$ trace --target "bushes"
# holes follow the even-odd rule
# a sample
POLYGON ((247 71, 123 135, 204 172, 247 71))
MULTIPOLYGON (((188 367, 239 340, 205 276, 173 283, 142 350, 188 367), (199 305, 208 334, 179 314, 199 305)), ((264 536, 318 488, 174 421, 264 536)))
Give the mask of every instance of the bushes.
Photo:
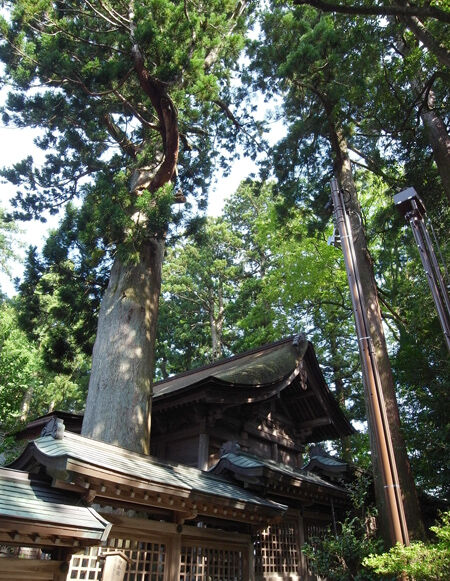
POLYGON ((376 538, 376 529, 374 525, 376 510, 367 503, 369 478, 361 475, 353 486, 349 487, 353 508, 343 522, 338 524, 338 532, 334 535, 330 529, 324 537, 311 539, 304 547, 304 552, 308 560, 310 569, 314 574, 325 578, 329 581, 366 581, 380 579, 375 573, 363 569, 362 564, 363 560, 370 555, 380 552, 383 548, 382 541, 376 538))
POLYGON ((383 575, 399 576, 403 573, 416 581, 444 581, 450 579, 450 510, 442 514, 442 524, 430 528, 436 536, 436 542, 432 543, 415 542, 406 547, 398 544, 385 553, 376 555, 371 555, 363 560, 363 565, 378 574, 383 575))

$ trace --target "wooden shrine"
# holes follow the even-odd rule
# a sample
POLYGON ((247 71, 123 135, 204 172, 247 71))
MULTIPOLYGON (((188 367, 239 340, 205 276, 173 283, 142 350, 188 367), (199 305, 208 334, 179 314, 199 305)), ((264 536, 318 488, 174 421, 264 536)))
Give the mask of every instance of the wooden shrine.
MULTIPOLYGON (((74 543, 84 550, 71 558, 67 579, 106 579, 108 566, 127 581, 291 581, 311 579, 300 549, 305 540, 333 525, 347 507, 348 496, 338 477, 330 478, 302 469, 304 444, 343 437, 354 432, 326 385, 311 344, 301 337, 293 337, 205 367, 175 376, 154 386, 151 457, 139 455, 109 444, 93 441, 78 434, 81 424, 76 416, 68 415, 71 431, 65 430, 58 412, 32 422, 19 435, 30 439, 36 436, 36 430, 51 421, 42 436, 31 441, 12 467, 31 478, 39 478, 49 490, 78 499, 80 506, 93 511, 104 525, 103 538, 94 544, 85 542, 81 525, 74 518, 74 543)), ((32 543, 19 532, 23 524, 5 530, 1 542, 11 547, 15 545, 39 547, 46 554, 56 558, 57 535, 37 536, 32 543)), ((0 505, 0 523, 5 521, 0 505)))

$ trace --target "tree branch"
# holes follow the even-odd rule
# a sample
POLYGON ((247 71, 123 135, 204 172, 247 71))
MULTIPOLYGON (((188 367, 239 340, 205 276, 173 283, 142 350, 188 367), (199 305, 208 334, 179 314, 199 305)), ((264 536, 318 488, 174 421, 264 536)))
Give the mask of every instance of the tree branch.
POLYGON ((150 75, 144 64, 144 59, 139 47, 136 43, 132 48, 132 53, 134 65, 141 87, 149 98, 157 114, 161 129, 163 144, 164 158, 149 186, 149 191, 155 191, 171 180, 175 173, 178 159, 179 146, 178 114, 174 104, 167 92, 166 85, 150 75))
POLYGON ((108 132, 114 140, 119 146, 123 152, 127 154, 134 159, 136 159, 137 153, 137 147, 129 140, 127 136, 114 122, 110 114, 105 114, 103 117, 103 121, 106 127, 108 132))
POLYGON ((324 0, 293 0, 293 5, 309 5, 325 12, 333 12, 347 14, 374 16, 418 17, 419 18, 433 18, 450 24, 450 12, 443 10, 434 6, 413 6, 408 4, 402 5, 379 6, 349 5, 328 2, 324 0))
POLYGON ((406 25, 420 42, 433 53, 442 65, 450 68, 450 51, 446 49, 443 45, 439 43, 436 39, 423 24, 418 18, 412 16, 410 17, 404 17, 403 20, 406 25))
MULTIPOLYGON (((240 0, 237 4, 235 9, 229 20, 231 22, 235 21, 230 27, 227 32, 226 37, 230 37, 237 25, 237 21, 244 12, 248 4, 248 0, 240 0)), ((216 61, 220 53, 221 47, 220 42, 219 45, 215 47, 206 55, 204 63, 204 68, 207 69, 211 67, 216 61)))

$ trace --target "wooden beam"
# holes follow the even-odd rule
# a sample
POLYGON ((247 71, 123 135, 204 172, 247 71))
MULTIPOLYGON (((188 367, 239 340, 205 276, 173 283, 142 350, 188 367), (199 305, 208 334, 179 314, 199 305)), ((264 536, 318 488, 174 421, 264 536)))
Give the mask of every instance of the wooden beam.
POLYGON ((1 558, 0 577, 0 581, 22 581, 30 577, 34 581, 48 581, 54 579, 54 575, 59 572, 59 568, 64 564, 64 561, 41 560, 31 559, 1 558))
POLYGON ((299 425, 299 430, 301 431, 311 429, 318 427, 329 425, 332 423, 331 419, 327 416, 324 416, 310 420, 304 421, 299 425))

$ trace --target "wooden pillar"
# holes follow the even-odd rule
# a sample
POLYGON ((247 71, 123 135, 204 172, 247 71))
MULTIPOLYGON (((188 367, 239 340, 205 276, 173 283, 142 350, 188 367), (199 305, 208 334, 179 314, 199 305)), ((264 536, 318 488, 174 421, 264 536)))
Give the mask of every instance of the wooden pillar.
POLYGON ((180 567, 181 545, 181 534, 177 534, 171 538, 168 544, 168 550, 167 569, 168 567, 167 576, 167 580, 175 580, 180 578, 180 567))
POLYGON ((55 553, 53 558, 61 562, 57 570, 53 574, 53 581, 66 581, 68 572, 70 567, 70 562, 73 555, 76 551, 76 549, 60 548, 55 553))
POLYGON ((208 468, 209 456, 209 434, 205 433, 201 433, 199 436, 198 455, 198 462, 197 467, 201 470, 205 470, 208 468))
POLYGON ((307 562, 306 557, 304 556, 302 548, 305 543, 304 519, 303 514, 299 513, 298 518, 298 539, 300 555, 300 566, 301 570, 300 573, 302 579, 308 579, 309 577, 307 562))
POLYGON ((255 581, 255 573, 254 550, 254 546, 253 542, 249 542, 248 547, 248 557, 244 561, 244 568, 243 573, 244 575, 244 579, 248 579, 250 581, 255 581))
POLYGON ((66 581, 67 577, 68 570, 68 566, 67 563, 62 563, 58 568, 58 570, 53 573, 53 581, 66 581))

